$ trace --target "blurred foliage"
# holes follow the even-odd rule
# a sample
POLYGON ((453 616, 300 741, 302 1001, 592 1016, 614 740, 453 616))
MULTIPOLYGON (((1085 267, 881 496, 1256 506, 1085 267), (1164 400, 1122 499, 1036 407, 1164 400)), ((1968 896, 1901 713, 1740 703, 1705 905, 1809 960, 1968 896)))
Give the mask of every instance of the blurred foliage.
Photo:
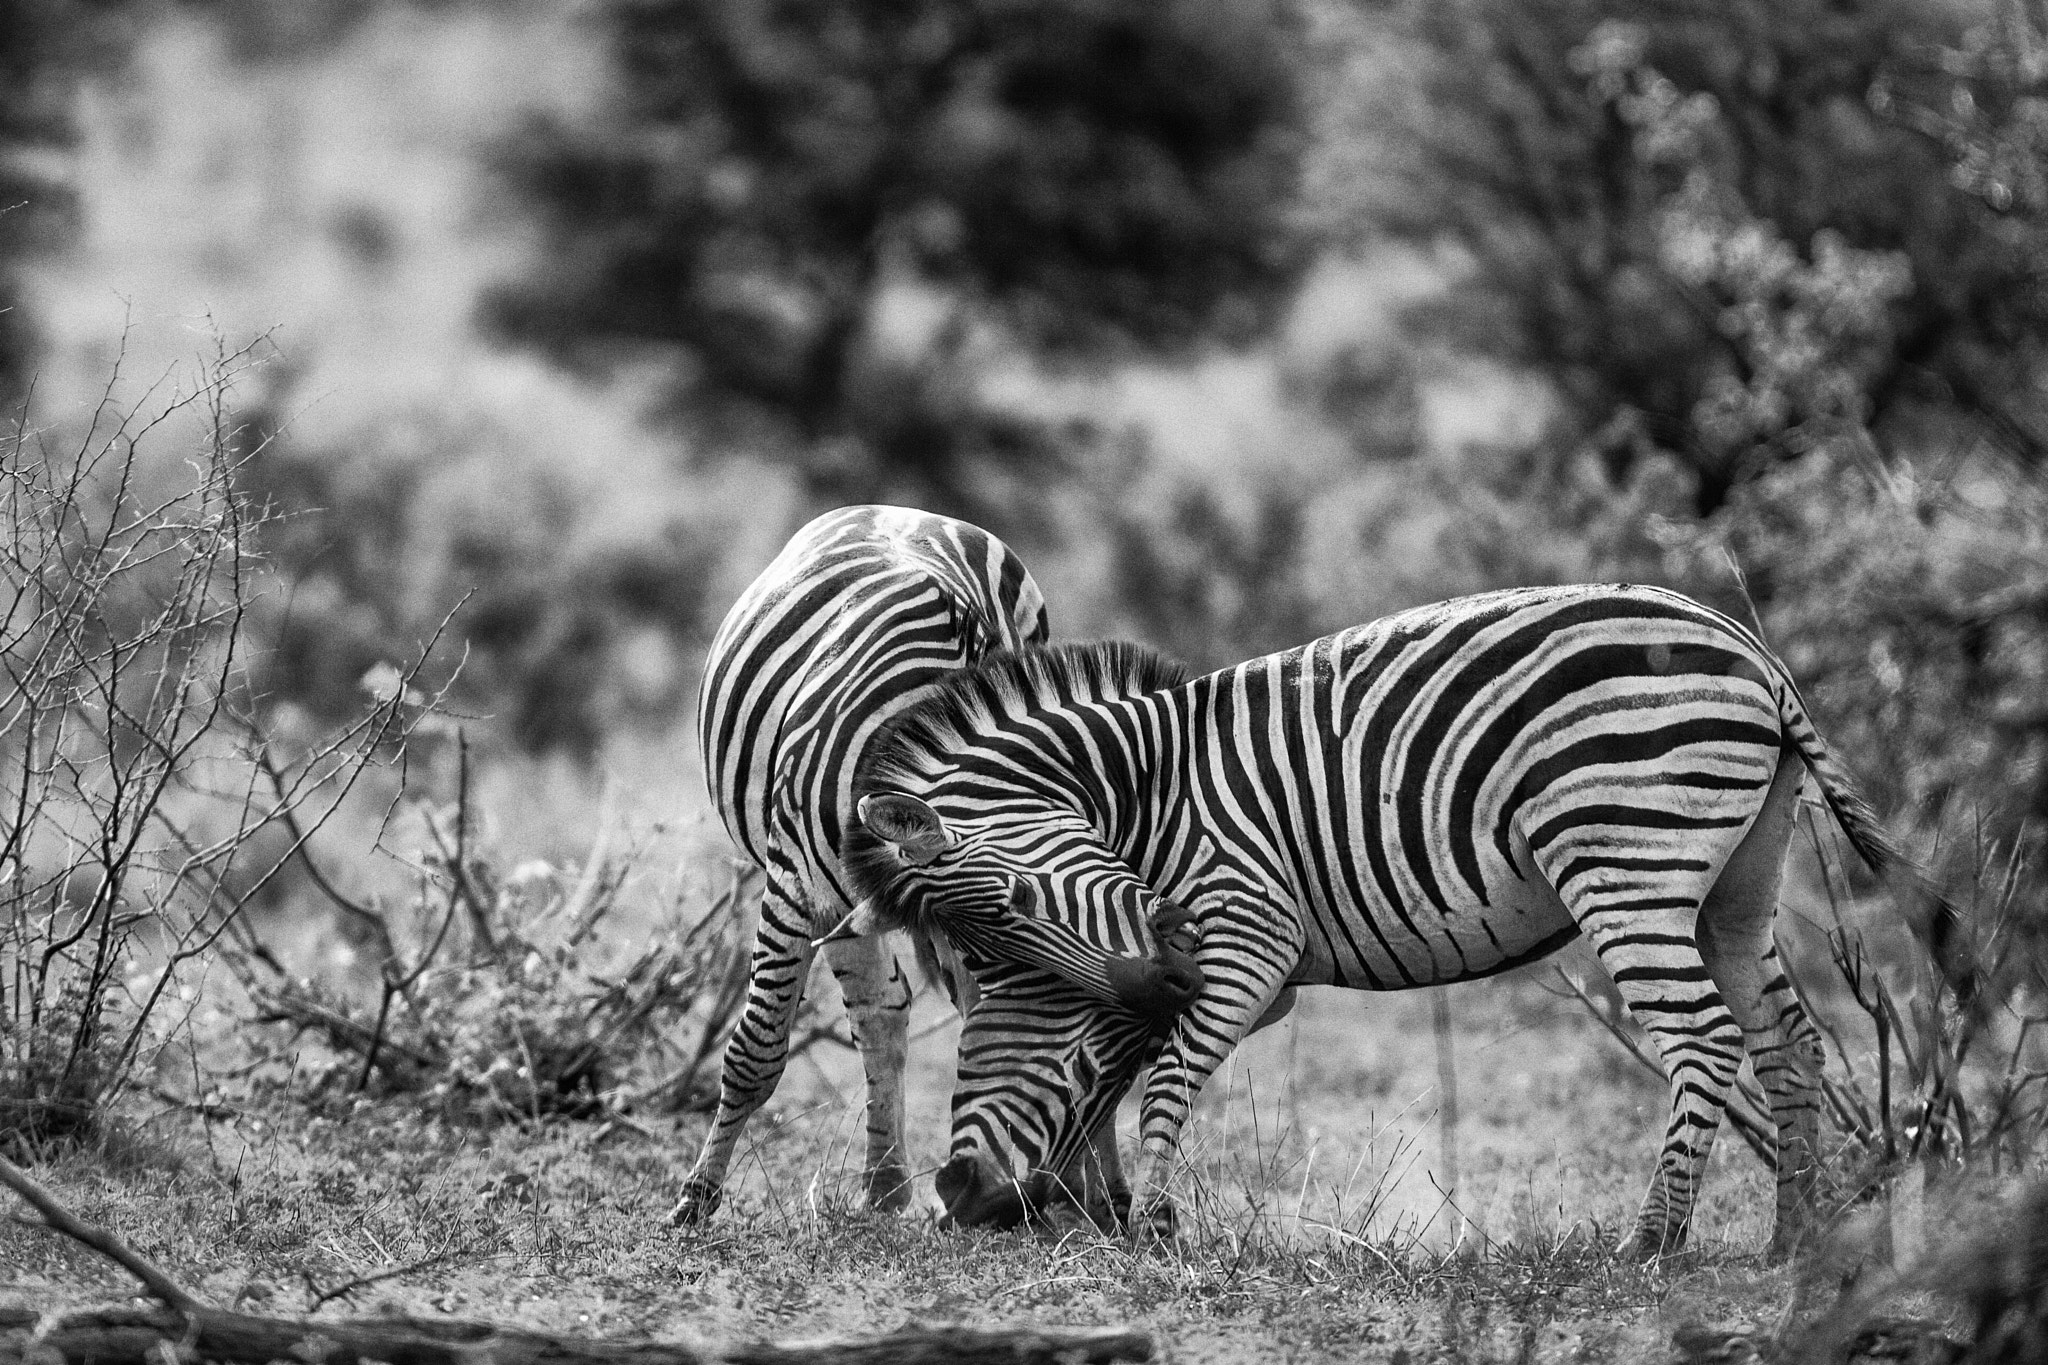
POLYGON ((977 381, 992 354, 1067 364, 1249 341, 1271 324, 1308 255, 1293 209, 1301 140, 1300 45, 1287 0, 899 0, 854 4, 839 0, 616 0, 599 8, 615 50, 620 85, 603 116, 588 124, 537 122, 505 150, 510 180, 544 216, 551 246, 529 278, 504 286, 486 310, 498 330, 582 365, 650 358, 666 378, 670 409, 712 454, 738 449, 792 463, 819 503, 894 498, 987 520, 1028 513, 1033 496, 1010 483, 1014 507, 991 498, 996 470, 1041 477, 1054 467, 1063 433, 984 398, 977 381))
POLYGON ((1744 487, 1714 527, 1749 575, 1771 632, 1827 722, 1827 732, 1883 805, 1935 823, 1947 814, 1966 847, 1979 819, 1995 838, 2010 839, 2026 823, 2037 837, 2048 820, 2048 477, 1998 461, 1967 461, 1946 469, 1886 465, 1852 443, 1839 441, 1744 487))
MULTIPOLYGON (((1887 809, 1950 831, 1960 856, 2039 848, 2048 801, 2048 468, 2034 437, 2045 337, 2042 92, 2048 69, 2043 19, 2003 5, 1965 26, 1956 10, 1922 4, 1790 12, 1669 6, 1625 22, 1579 4, 1542 5, 1434 29, 1500 66, 1502 84, 1484 83, 1489 135, 1521 140, 1521 162, 1473 157, 1421 215, 1467 243, 1475 268, 1437 322, 1473 317, 1482 302, 1519 321, 1493 340, 1554 376, 1565 413, 1543 440, 1517 449, 1467 452, 1445 559, 1480 584, 1611 577, 1671 582, 1745 619, 1755 612, 1806 688, 1822 727, 1887 809)), ((2048 901, 2037 857, 2022 861, 2019 932, 2048 932, 2048 901)))
POLYGON ((1392 338, 1374 338, 1282 357, 1277 386, 1296 419, 1237 441, 1225 459, 1201 460, 1136 430, 1096 457, 1082 479, 1092 519, 1084 535, 1103 549, 1103 595, 1116 605, 1115 630, 1134 634, 1200 670, 1222 668, 1254 655, 1278 651, 1413 602, 1400 591, 1383 536, 1391 512, 1380 495, 1398 484, 1427 482, 1421 455, 1427 447, 1416 372, 1409 349, 1392 338))
POLYGON ((1110 515, 1112 572, 1140 634, 1199 667, 1223 667, 1241 657, 1287 648, 1318 635, 1317 607, 1304 590, 1297 570, 1305 531, 1305 493, 1270 484, 1249 491, 1242 515, 1234 516, 1214 488, 1190 481, 1172 489, 1163 506, 1120 503, 1110 515))
POLYGON ((73 83, 81 70, 113 53, 109 20, 123 8, 122 0, 0 0, 0 403, 18 397, 26 385, 33 342, 32 324, 20 307, 19 270, 26 256, 56 247, 71 225, 75 208, 50 156, 71 142, 70 100, 73 83))
POLYGON ((1766 3, 1762 0, 1470 0, 1418 3, 1393 7, 1420 74, 1419 99, 1371 106, 1400 124, 1364 218, 1372 229, 1456 250, 1464 277, 1425 319, 1441 336, 1551 377, 1570 439, 1594 442, 1617 474, 1648 445, 1674 454, 1695 475, 1697 510, 1712 512, 1736 484, 1798 450, 1785 435, 1825 416, 1865 423, 1884 450, 1911 449, 1928 423, 1967 422, 2028 463, 2048 459, 2048 421, 2038 381, 2048 329, 2047 238, 2025 198, 2039 193, 2040 62, 2014 46, 2018 9, 1938 0, 1766 3), (1985 137, 1998 120, 2027 133, 2025 144, 1985 137))
MULTIPOLYGON (((436 683, 449 680, 452 705, 488 715, 502 736, 525 748, 592 755, 608 730, 664 726, 686 710, 694 678, 680 661, 697 653, 716 614, 703 599, 722 547, 683 517, 657 514, 644 534, 621 534, 600 502, 544 468, 522 467, 505 456, 514 443, 494 422, 465 423, 453 414, 418 414, 386 424, 382 447, 340 452, 300 450, 284 440, 249 466, 261 492, 279 507, 306 510, 271 527, 267 549, 293 582, 288 595, 264 604, 267 649, 258 667, 263 690, 328 718, 360 706, 358 683, 376 664, 411 655, 445 618, 462 647, 443 651, 432 671, 436 683)), ((261 425, 251 425, 251 440, 267 437, 261 425)))
POLYGON ((1199 671, 1223 667, 1247 656, 1290 647, 1325 631, 1328 603, 1319 598, 1304 574, 1304 556, 1313 551, 1306 533, 1313 487, 1288 468, 1267 470, 1262 477, 1220 479, 1208 470, 1182 471, 1164 465, 1148 442, 1135 433, 1126 436, 1114 460, 1105 461, 1090 475, 1090 500, 1095 508, 1092 535, 1103 556, 1102 570, 1118 612, 1114 630, 1135 635, 1199 671))

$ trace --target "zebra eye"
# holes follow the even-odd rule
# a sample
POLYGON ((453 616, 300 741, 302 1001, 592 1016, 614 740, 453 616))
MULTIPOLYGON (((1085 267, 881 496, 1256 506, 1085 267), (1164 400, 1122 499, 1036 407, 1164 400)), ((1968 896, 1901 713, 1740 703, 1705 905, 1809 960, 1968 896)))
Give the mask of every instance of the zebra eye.
POLYGON ((1012 875, 1010 879, 1008 911, 1013 915, 1026 918, 1037 917, 1038 896, 1029 879, 1012 875))

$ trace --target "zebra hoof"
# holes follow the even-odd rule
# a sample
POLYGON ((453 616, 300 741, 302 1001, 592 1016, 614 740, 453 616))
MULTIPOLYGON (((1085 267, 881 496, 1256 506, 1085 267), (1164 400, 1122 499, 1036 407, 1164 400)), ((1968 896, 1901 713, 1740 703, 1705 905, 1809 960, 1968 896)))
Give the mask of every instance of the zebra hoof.
POLYGON ((693 1179, 686 1181, 682 1195, 668 1216, 672 1226, 685 1227, 701 1225, 715 1213, 722 1200, 722 1187, 700 1180, 693 1179))
POLYGON ((1670 1234, 1640 1227, 1633 1236, 1616 1251, 1620 1259, 1638 1263, 1648 1263, 1654 1261, 1668 1261, 1682 1254, 1686 1245, 1686 1230, 1681 1228, 1670 1234))
POLYGON ((1074 1235, 1094 1240, 1103 1234, 1095 1219, 1077 1204, 1060 1200, 1048 1206, 1041 1215, 1046 1232, 1058 1241, 1074 1235))
POLYGON ((1812 1229, 1802 1223, 1789 1226, 1782 1222, 1776 1226, 1765 1255, 1766 1264, 1775 1265, 1783 1264, 1796 1258, 1814 1244, 1812 1229))
POLYGON ((1099 1208, 1091 1206, 1090 1213, 1098 1225, 1111 1232, 1127 1230, 1131 1226, 1132 1194, 1126 1186, 1110 1189, 1099 1208))
POLYGON ((1174 1206, 1170 1200, 1162 1198, 1154 1202, 1129 1221, 1130 1238, 1138 1248, 1172 1246, 1178 1241, 1179 1233, 1177 1214, 1174 1206))
POLYGON ((912 1200, 911 1175, 903 1166, 891 1165, 872 1169, 866 1176, 867 1202, 872 1209, 887 1213, 899 1213, 908 1208, 912 1200))

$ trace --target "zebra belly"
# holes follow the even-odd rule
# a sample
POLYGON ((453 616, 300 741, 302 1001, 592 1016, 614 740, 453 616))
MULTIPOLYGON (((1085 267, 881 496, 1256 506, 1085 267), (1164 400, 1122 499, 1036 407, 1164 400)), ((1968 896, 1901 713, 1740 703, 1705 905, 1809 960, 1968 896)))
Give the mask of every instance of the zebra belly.
POLYGON ((1298 980, 1377 990, 1418 988, 1490 976, 1542 958, 1578 936, 1579 926, 1533 861, 1526 841, 1517 830, 1511 840, 1516 865, 1511 871, 1495 857, 1486 861, 1488 896, 1485 904, 1467 894, 1451 898, 1447 911, 1428 905, 1351 907, 1333 917, 1321 906, 1313 917, 1325 931, 1312 935, 1298 980))

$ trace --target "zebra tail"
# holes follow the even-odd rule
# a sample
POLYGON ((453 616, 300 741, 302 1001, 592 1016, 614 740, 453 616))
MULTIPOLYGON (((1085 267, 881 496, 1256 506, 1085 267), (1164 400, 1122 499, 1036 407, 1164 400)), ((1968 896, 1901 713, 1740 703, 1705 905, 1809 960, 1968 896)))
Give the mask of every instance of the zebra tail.
POLYGON ((1931 906, 1922 929, 1913 915, 1905 917, 1924 942, 1938 970, 1966 1010, 1976 1001, 1980 984, 1972 955, 1961 933, 1965 917, 1919 862, 1896 843, 1810 721, 1794 683, 1779 665, 1778 707, 1785 735, 1813 775, 1823 799, 1857 855, 1905 901, 1921 901, 1931 906))

